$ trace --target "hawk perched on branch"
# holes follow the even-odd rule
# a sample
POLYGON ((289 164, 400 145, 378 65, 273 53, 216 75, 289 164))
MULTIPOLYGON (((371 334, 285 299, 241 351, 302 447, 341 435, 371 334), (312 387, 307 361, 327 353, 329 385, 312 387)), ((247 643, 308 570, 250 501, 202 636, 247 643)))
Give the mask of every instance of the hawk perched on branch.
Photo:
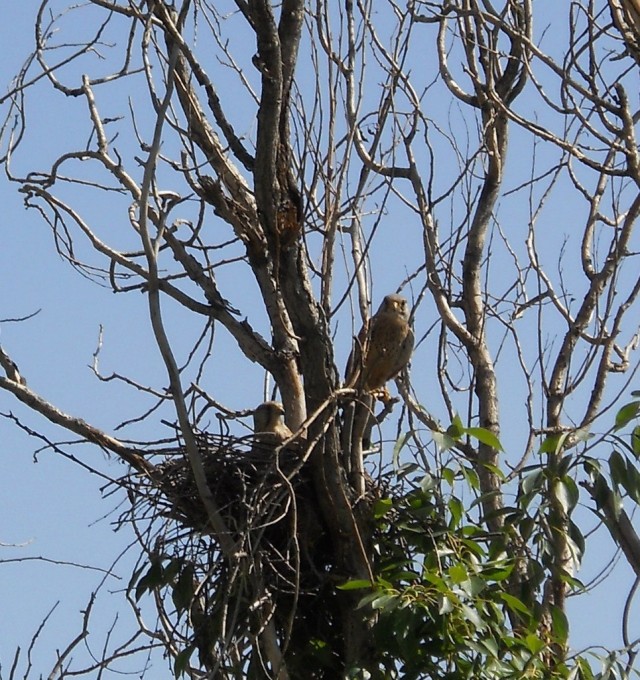
POLYGON ((365 325, 359 333, 354 350, 349 358, 346 385, 364 392, 373 392, 380 390, 408 364, 413 350, 414 336, 409 323, 409 310, 407 300, 400 295, 390 294, 384 298, 377 312, 365 325))

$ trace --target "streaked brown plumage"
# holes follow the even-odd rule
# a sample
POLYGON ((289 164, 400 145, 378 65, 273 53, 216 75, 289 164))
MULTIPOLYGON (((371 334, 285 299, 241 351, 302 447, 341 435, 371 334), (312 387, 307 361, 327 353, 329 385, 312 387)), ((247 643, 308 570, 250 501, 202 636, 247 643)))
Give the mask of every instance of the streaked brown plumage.
POLYGON ((409 323, 409 310, 407 300, 400 295, 390 294, 385 297, 376 313, 361 330, 347 368, 347 385, 368 393, 382 389, 388 381, 398 375, 410 360, 414 343, 414 335, 409 323))

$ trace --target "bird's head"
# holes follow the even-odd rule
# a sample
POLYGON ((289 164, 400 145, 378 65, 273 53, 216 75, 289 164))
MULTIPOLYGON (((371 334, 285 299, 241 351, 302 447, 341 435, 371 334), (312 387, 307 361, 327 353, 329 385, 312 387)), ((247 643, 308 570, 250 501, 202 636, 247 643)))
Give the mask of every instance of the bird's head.
POLYGON ((407 301, 405 298, 397 294, 390 294, 385 296, 377 313, 392 313, 403 318, 403 319, 408 320, 409 316, 409 309, 407 301))
POLYGON ((279 424, 284 412, 284 407, 280 402, 272 401, 268 401, 259 405, 255 410, 253 415, 254 425, 254 432, 261 432, 272 431, 275 425, 279 424))

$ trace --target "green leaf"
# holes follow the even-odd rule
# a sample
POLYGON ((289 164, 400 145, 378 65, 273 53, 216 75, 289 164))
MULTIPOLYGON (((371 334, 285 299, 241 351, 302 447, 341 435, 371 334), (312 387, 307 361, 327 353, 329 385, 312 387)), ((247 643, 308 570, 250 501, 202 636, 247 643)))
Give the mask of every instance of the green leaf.
POLYGON ((424 580, 430 583, 436 587, 440 592, 448 592, 449 588, 442 578, 433 572, 425 572, 424 577, 423 575, 424 580))
POLYGON ((472 576, 465 581, 461 583, 461 586, 466 593, 471 597, 476 597, 482 592, 486 589, 487 585, 486 581, 478 576, 472 576))
POLYGON ((399 436, 394 445, 392 457, 393 464, 396 469, 398 467, 399 459, 399 455, 401 451, 410 437, 412 433, 411 431, 399 436))
POLYGON ((544 481, 544 470, 537 470, 535 471, 525 477, 520 485, 523 493, 528 494, 533 493, 541 489, 544 481))
POLYGON ((585 658, 579 657, 577 660, 577 666, 580 672, 580 676, 581 680, 595 680, 595 677, 589 663, 585 658))
POLYGON ((453 497, 448 501, 447 506, 451 514, 449 525, 452 528, 459 526, 463 514, 464 508, 462 503, 457 497, 453 497))
POLYGON ((480 483, 478 475, 476 471, 472 468, 466 466, 462 466, 461 470, 464 477, 467 481, 469 485, 472 489, 479 490, 480 488, 480 483))
POLYGON ((483 630, 486 628, 486 624, 475 609, 463 603, 461 607, 462 612, 467 621, 471 623, 475 628, 479 630, 483 630))
POLYGON ((416 572, 412 571, 403 570, 393 573, 392 576, 395 582, 404 581, 413 582, 418 580, 419 576, 416 572))
POLYGON ((192 565, 188 565, 181 573, 172 591, 172 598, 174 605, 179 613, 187 609, 190 605, 194 596, 194 571, 192 565))
POLYGON ((539 453, 549 453, 558 454, 562 449, 568 435, 568 433, 566 432, 559 435, 551 435, 544 439, 540 447, 539 453))
POLYGON ((534 531, 537 527, 535 520, 530 515, 525 515, 519 522, 519 531, 521 535, 524 540, 528 540, 531 536, 534 531))
POLYGON ((530 632, 524 639, 525 644, 530 651, 535 655, 539 654, 546 646, 544 642, 536 635, 530 632))
POLYGON ((164 574, 163 578, 165 583, 170 583, 174 578, 178 574, 182 568, 184 561, 182 558, 173 558, 169 563, 164 569, 164 574))
POLYGON ((528 494, 534 493, 542 488, 545 478, 544 470, 539 469, 525 477, 522 481, 521 487, 523 493, 528 494))
POLYGON ((631 434, 631 448, 636 458, 640 458, 640 426, 635 426, 631 434))
POLYGON ((569 626, 567 618, 564 612, 558 606, 553 606, 551 611, 552 621, 552 628, 556 639, 561 643, 565 643, 568 637, 569 630, 569 626))
POLYGON ((617 412, 615 420, 615 429, 618 430, 624 427, 632 420, 637 417, 640 410, 640 401, 634 401, 625 405, 617 412))
POLYGON ((134 585, 138 583, 138 580, 146 567, 146 564, 143 564, 135 570, 132 575, 128 584, 127 592, 130 593, 134 586, 134 585))
POLYGON ((482 443, 498 451, 504 451, 504 450, 498 438, 492 432, 485 428, 479 427, 470 427, 465 430, 466 434, 476 439, 482 443))
POLYGON ((454 610, 454 604, 448 596, 442 596, 440 600, 440 606, 438 611, 440 615, 444 615, 449 613, 454 610))
POLYGON ((472 553, 476 555, 480 560, 483 559, 486 553, 484 548, 478 543, 472 540, 464 539, 462 542, 465 547, 472 553))
POLYGON ((579 491, 575 482, 571 477, 566 476, 556 482, 555 488, 557 497, 567 515, 571 513, 579 501, 579 491))
POLYGON ((146 573, 139 581, 136 587, 135 598, 137 602, 144 593, 164 584, 162 562, 158 559, 154 559, 146 573))
POLYGON ((539 453, 554 453, 557 447, 559 435, 552 435, 545 438, 542 442, 539 449, 539 453))
POLYGON ((184 649, 176 656, 174 664, 174 677, 177 678, 182 675, 186 672, 189 666, 190 657, 191 657, 195 649, 195 646, 190 645, 184 649))
POLYGON ((509 577, 513 571, 514 567, 514 564, 509 564, 502 567, 493 567, 485 568, 483 572, 484 577, 489 580, 495 582, 499 582, 503 581, 509 577))
POLYGON ((462 583, 468 579, 468 573, 466 569, 462 564, 456 564, 451 566, 448 570, 448 574, 453 583, 458 584, 462 583))
POLYGON ((587 441, 593 438, 594 436, 587 427, 579 428, 574 431, 572 438, 574 442, 579 443, 587 441))
POLYGON ((371 603, 372 608, 377 610, 389 612, 396 608, 400 604, 401 600, 397 595, 393 594, 383 594, 374 599, 371 603))
POLYGON ((360 609, 368 606, 372 602, 380 596, 379 592, 374 592, 366 595, 361 598, 358 602, 356 609, 360 609))
POLYGON ((616 476, 615 481, 624 488, 629 495, 635 502, 640 504, 640 473, 629 459, 620 456, 620 460, 616 460, 615 464, 616 468, 616 476))
MULTIPOLYGON (((569 537, 573 547, 575 558, 580 562, 585 551, 585 541, 584 536, 577 525, 573 521, 569 521, 569 537)), ((571 579, 567 581, 576 584, 580 583, 575 579, 571 579)))
POLYGON ((524 477, 521 483, 521 487, 522 495, 521 502, 524 502, 525 507, 528 505, 532 498, 542 487, 545 480, 545 472, 541 469, 539 469, 534 472, 524 477))
POLYGON ((393 505, 393 501, 389 498, 382 498, 375 501, 373 507, 373 514, 375 519, 379 519, 388 513, 392 509, 393 505))
POLYGON ((609 460, 609 464, 611 475, 611 479, 618 484, 623 484, 626 476, 627 470, 625 459, 619 452, 614 450, 610 456, 609 460))
POLYGON ((421 468, 416 463, 410 462, 411 463, 406 463, 396 466, 396 473, 399 479, 410 475, 414 472, 421 470, 421 468))
POLYGON ((629 475, 626 488, 630 496, 634 501, 635 503, 640 505, 640 472, 631 465, 628 460, 629 475))
POLYGON ((455 471, 448 467, 446 467, 441 469, 441 475, 444 481, 448 483, 452 487, 455 480, 455 475, 456 475, 455 471))
POLYGON ((604 476, 598 472, 594 477, 594 496, 598 508, 602 508, 606 506, 612 494, 612 492, 604 476))
POLYGON ((520 612, 525 615, 530 616, 531 612, 529 608, 519 599, 505 592, 500 592, 499 596, 512 611, 520 612))
POLYGON ((434 477, 431 473, 426 473, 420 481, 420 488, 423 493, 427 494, 432 491, 436 488, 436 482, 434 477))
POLYGON ((453 419, 451 425, 447 428, 447 432, 453 439, 458 440, 465 432, 465 428, 458 414, 456 414, 453 419))
POLYGON ((490 656, 494 658, 498 658, 499 654, 499 646, 495 640, 490 637, 486 637, 488 638, 483 639, 480 643, 488 652, 490 656))
POLYGON ((371 581, 364 579, 354 579, 337 586, 337 589, 347 591, 362 589, 367 589, 372 587, 371 581))
POLYGON ((487 462, 484 462, 483 465, 486 469, 496 476, 499 480, 504 481, 507 479, 503 471, 497 466, 487 462))
POLYGON ((446 451, 452 449, 455 445, 455 440, 450 436, 448 434, 436 431, 432 431, 432 436, 433 440, 440 451, 446 451))

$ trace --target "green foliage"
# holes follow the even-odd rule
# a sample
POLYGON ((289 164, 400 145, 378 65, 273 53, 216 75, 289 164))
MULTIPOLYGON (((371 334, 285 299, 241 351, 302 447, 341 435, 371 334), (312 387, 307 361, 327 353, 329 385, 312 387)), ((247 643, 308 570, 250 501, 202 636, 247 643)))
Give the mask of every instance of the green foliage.
MULTIPOLYGON (((640 471, 638 467, 638 459, 640 455, 640 425, 634 425, 627 439, 619 435, 613 437, 614 446, 610 453, 607 461, 608 475, 606 475, 599 460, 590 457, 584 461, 584 468, 590 478, 592 495, 599 510, 609 506, 617 516, 623 506, 623 499, 626 495, 633 503, 640 505, 640 471)), ((614 431, 619 431, 640 417, 640 401, 633 401, 620 408, 616 415, 614 431)))
MULTIPOLYGON (((139 601, 146 593, 154 593, 160 597, 164 597, 165 592, 169 594, 173 603, 178 618, 190 609, 195 595, 195 569, 193 564, 181 558, 164 555, 152 554, 149 563, 141 566, 133 574, 128 587, 129 592, 133 592, 135 600, 139 601)), ((195 643, 187 643, 176 655, 174 661, 174 677, 178 678, 186 674, 189 670, 191 658, 197 647, 195 643)))
MULTIPOLYGON (((479 678, 564 677, 561 670, 557 675, 545 675, 548 669, 545 658, 549 643, 538 635, 537 614, 534 607, 508 591, 508 581, 516 565, 514 557, 505 551, 502 537, 491 536, 470 516, 463 500, 452 493, 444 500, 435 487, 430 490, 417 487, 398 500, 380 517, 381 541, 377 548, 379 559, 376 582, 372 588, 364 582, 350 582, 349 587, 367 589, 360 602, 361 607, 369 606, 378 614, 373 633, 376 648, 384 651, 377 670, 367 669, 373 678, 479 678), (519 621, 518 634, 511 632, 511 619, 519 621)), ((451 469, 446 476, 452 481, 463 480, 470 489, 476 490, 475 476, 451 469)), ((558 634, 566 635, 566 629, 559 625, 558 634)))
MULTIPOLYGON (((558 565, 554 532, 562 530, 565 544, 578 564, 587 548, 582 530, 572 517, 581 500, 580 461, 600 494, 600 506, 614 499, 620 508, 622 493, 640 504, 640 474, 636 466, 640 450, 640 427, 634 427, 630 437, 609 455, 606 477, 598 460, 575 453, 576 444, 590 440, 587 431, 546 437, 539 448, 540 462, 521 470, 514 505, 499 510, 504 520, 503 536, 487 531, 477 472, 462 456, 445 462, 436 473, 422 473, 403 496, 376 500, 372 511, 378 526, 374 585, 365 580, 347 582, 341 588, 361 593, 360 606, 376 612, 373 636, 375 647, 381 651, 376 668, 362 669, 352 677, 452 680, 456 678, 600 680, 631 677, 617 653, 604 657, 591 651, 565 660, 554 656, 555 650, 568 648, 571 628, 563 607, 552 605, 545 620, 541 607, 543 587, 558 565), (513 579, 518 569, 524 569, 524 579, 513 579), (522 544, 523 552, 517 556, 512 546, 522 544)), ((453 449, 466 437, 500 450, 500 442, 480 428, 466 428, 457 416, 445 432, 434 433, 434 440, 441 452, 453 449)), ((616 428, 628 425, 640 415, 640 401, 623 407, 616 418, 616 428)), ((579 592, 585 587, 569 573, 559 574, 569 590, 579 592)), ((396 445, 396 460, 407 439, 396 445)))
POLYGON ((632 421, 637 418, 640 413, 640 401, 635 400, 629 403, 624 406, 617 412, 615 420, 615 429, 620 430, 632 421))
POLYGON ((174 664, 174 677, 177 678, 181 676, 187 672, 192 654, 195 650, 195 646, 189 645, 177 654, 174 664))
POLYGON ((441 450, 450 450, 459 442, 466 437, 470 437, 498 451, 503 451, 503 448, 498 438, 490 431, 481 427, 465 427, 459 417, 456 413, 453 420, 445 432, 435 431, 432 432, 433 439, 441 450))
POLYGON ((183 561, 178 558, 169 558, 165 556, 152 555, 150 561, 149 565, 143 575, 144 566, 138 569, 134 574, 130 583, 130 588, 135 587, 134 595, 137 602, 144 594, 168 586, 179 587, 180 579, 179 575, 183 566, 183 561))

